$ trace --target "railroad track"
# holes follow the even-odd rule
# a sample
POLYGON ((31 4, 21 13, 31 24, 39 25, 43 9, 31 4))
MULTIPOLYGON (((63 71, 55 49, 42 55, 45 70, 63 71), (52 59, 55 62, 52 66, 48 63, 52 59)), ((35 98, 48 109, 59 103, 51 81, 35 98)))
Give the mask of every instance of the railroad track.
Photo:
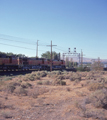
MULTIPOLYGON (((0 71, 0 75, 2 76, 3 75, 10 75, 8 76, 17 75, 22 75, 20 74, 24 75, 28 73, 30 73, 34 71, 39 71, 37 70, 33 70, 35 69, 31 70, 20 70, 6 71, 0 71)), ((65 69, 65 71, 69 71, 76 72, 76 69, 71 69, 73 68, 69 69, 65 69)), ((48 69, 47 71, 49 71, 48 69)), ((53 71, 55 71, 54 69, 53 71)), ((58 69, 57 68, 57 70, 58 70, 58 69)), ((60 70, 60 69, 59 68, 59 70, 60 70)))
POLYGON ((35 70, 18 70, 20 71, 17 70, 15 71, 0 71, 0 75, 2 76, 6 75, 10 76, 19 75, 23 74, 22 75, 33 72, 33 71, 37 71, 35 70))

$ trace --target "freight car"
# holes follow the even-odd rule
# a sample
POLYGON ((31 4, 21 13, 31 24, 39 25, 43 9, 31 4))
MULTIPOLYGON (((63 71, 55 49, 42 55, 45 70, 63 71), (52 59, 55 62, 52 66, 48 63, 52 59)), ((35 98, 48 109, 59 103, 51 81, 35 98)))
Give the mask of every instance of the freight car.
MULTIPOLYGON (((26 58, 28 57, 21 58, 13 56, 0 56, 0 70, 27 70, 31 69, 42 70, 49 70, 51 65, 51 61, 50 59, 38 58, 26 58)), ((52 69, 54 70, 59 69, 57 70, 61 70, 65 69, 65 61, 61 60, 52 60, 52 69)))

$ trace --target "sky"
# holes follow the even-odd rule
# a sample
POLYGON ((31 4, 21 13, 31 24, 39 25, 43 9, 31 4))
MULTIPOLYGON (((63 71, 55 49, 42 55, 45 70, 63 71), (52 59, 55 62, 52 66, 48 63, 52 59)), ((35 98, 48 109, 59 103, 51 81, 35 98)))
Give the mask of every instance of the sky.
POLYGON ((76 52, 80 54, 82 49, 85 58, 96 58, 100 57, 102 59, 107 59, 107 0, 0 0, 0 51, 5 52, 12 52, 18 54, 20 53, 29 56, 36 56, 37 40, 39 40, 38 43, 38 56, 41 57, 42 53, 44 53, 51 50, 51 48, 46 45, 51 45, 51 40, 53 45, 58 45, 52 47, 52 50, 58 53, 60 52, 61 54, 66 53, 68 52, 68 48, 70 48, 71 54, 76 46, 76 52))

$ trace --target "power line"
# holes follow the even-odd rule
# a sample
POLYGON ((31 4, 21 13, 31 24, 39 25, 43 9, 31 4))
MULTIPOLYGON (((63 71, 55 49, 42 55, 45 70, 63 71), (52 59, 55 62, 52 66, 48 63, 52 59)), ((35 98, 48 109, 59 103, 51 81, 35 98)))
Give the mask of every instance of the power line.
MULTIPOLYGON (((18 37, 13 36, 9 35, 1 34, 0 35, 7 37, 18 38, 19 39, 30 40, 31 42, 31 39, 29 39, 18 37)), ((32 42, 34 42, 33 40, 32 42)))
POLYGON ((9 39, 1 38, 0 39, 10 41, 18 42, 28 44, 35 45, 27 42, 18 41, 9 39))
POLYGON ((1 43, 0 44, 10 46, 21 48, 32 50, 36 50, 35 49, 23 47, 12 45, 1 43))
POLYGON ((54 49, 62 50, 60 51, 67 52, 63 50, 62 49, 56 48, 55 48, 53 45, 54 49))

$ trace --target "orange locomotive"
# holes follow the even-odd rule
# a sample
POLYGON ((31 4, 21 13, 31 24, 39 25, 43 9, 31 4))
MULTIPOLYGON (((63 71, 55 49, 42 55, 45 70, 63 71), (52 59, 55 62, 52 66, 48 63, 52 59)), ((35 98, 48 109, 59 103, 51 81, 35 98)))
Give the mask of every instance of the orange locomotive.
POLYGON ((22 64, 22 59, 17 57, 11 56, 7 56, 4 55, 0 56, 0 70, 10 70, 15 69, 13 70, 20 69, 21 69, 23 65, 22 64))
MULTIPOLYGON (((17 70, 15 69, 20 70, 18 69, 25 70, 31 69, 44 70, 49 70, 51 65, 51 61, 50 59, 38 58, 28 58, 26 57, 22 58, 11 56, 0 56, 0 70, 17 70)), ((61 69, 59 70, 65 69, 65 61, 61 60, 52 60, 52 68, 53 70, 56 69, 54 70, 59 69, 57 70, 61 69)))

